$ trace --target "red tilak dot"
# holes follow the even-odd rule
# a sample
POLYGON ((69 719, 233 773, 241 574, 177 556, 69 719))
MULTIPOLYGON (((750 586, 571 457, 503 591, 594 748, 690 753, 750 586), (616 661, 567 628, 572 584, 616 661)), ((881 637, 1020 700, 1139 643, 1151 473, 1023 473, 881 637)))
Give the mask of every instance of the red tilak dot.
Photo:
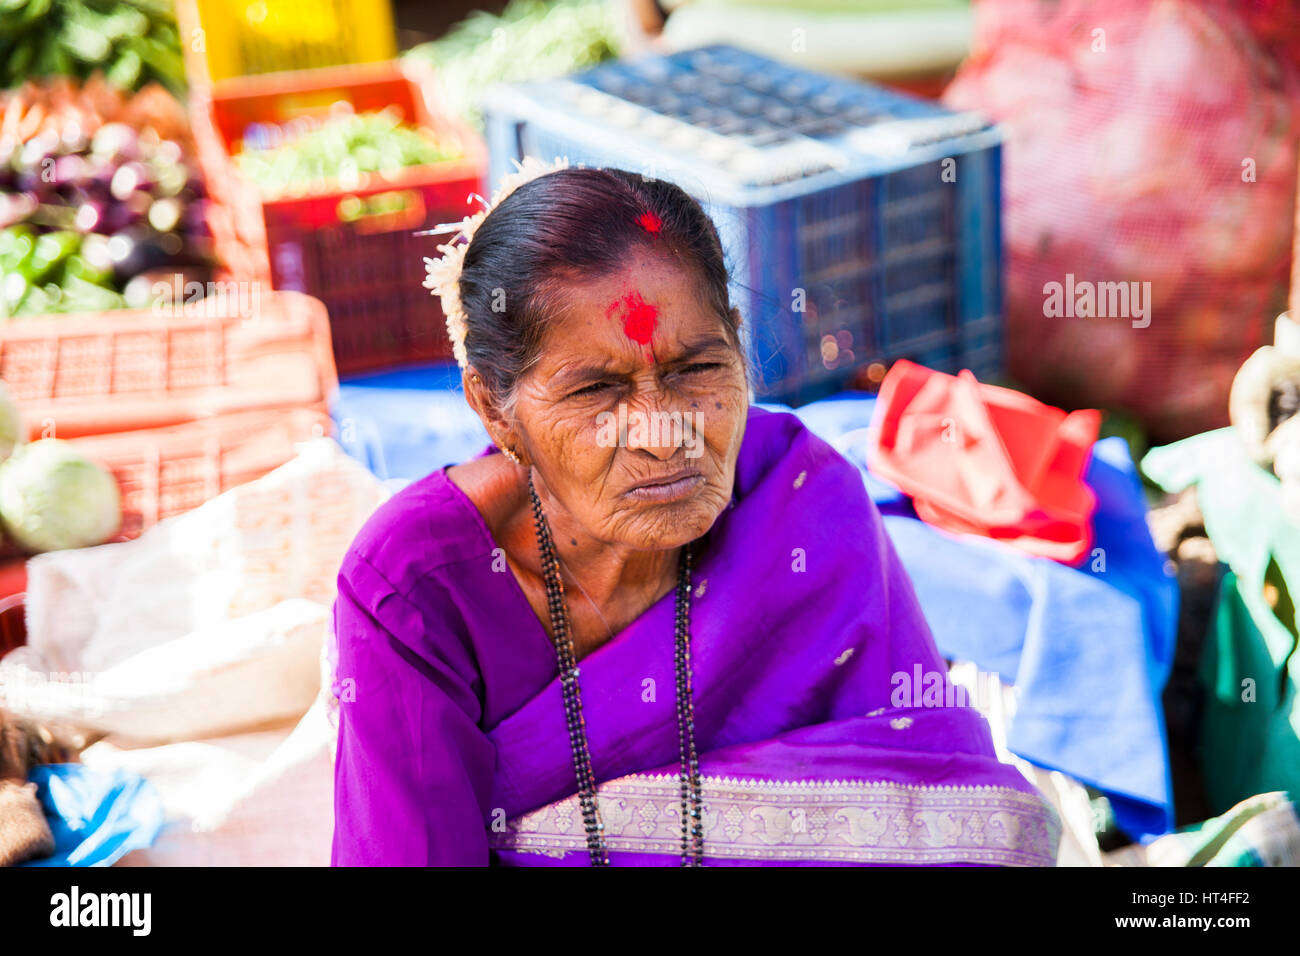
POLYGON ((644 301, 639 292, 632 290, 610 304, 605 312, 608 317, 618 312, 623 321, 623 328, 625 335, 642 346, 649 346, 653 337, 657 323, 657 309, 652 305, 644 301))
POLYGON ((649 233, 656 234, 659 232, 662 226, 662 220, 652 211, 647 211, 640 216, 637 220, 638 224, 649 233))

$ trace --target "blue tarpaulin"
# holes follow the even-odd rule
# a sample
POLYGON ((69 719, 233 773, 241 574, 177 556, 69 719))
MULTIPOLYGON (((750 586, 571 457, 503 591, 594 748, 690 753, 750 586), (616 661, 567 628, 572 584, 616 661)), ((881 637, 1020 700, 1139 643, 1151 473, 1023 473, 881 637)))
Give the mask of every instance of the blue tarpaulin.
POLYGON ((103 771, 76 764, 37 765, 30 773, 29 781, 37 784, 38 795, 55 840, 55 850, 52 856, 20 864, 27 866, 110 866, 130 851, 151 846, 165 822, 163 804, 155 788, 139 775, 125 770, 103 771))
POLYGON ((1107 793, 1118 825, 1136 839, 1167 833, 1173 826, 1172 786, 1160 696, 1172 666, 1178 613, 1178 588, 1145 523, 1146 506, 1137 470, 1122 438, 1105 438, 1096 443, 1084 478, 1096 496, 1093 550, 1078 569, 1023 553, 1009 545, 979 536, 949 534, 917 519, 906 495, 869 472, 866 462, 867 432, 876 403, 869 395, 849 395, 793 409, 808 427, 858 465, 912 582, 940 650, 947 658, 968 660, 1017 687, 1017 710, 1008 731, 1008 749, 1035 764, 1064 772, 1107 793))

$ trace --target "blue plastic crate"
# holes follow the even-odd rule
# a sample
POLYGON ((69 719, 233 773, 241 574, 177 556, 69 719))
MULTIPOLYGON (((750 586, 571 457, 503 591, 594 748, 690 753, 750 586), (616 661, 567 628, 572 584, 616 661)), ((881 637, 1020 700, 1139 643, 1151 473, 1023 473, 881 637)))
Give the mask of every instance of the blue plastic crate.
POLYGON ((955 113, 935 103, 871 85, 805 71, 736 48, 712 46, 672 54, 611 62, 566 79, 492 89, 483 100, 493 185, 525 155, 591 166, 613 166, 676 182, 699 200, 717 225, 731 271, 733 301, 746 317, 746 346, 756 373, 756 393, 764 399, 799 404, 843 388, 865 364, 908 358, 952 374, 964 367, 985 379, 1003 370, 1000 132, 979 114, 955 113))

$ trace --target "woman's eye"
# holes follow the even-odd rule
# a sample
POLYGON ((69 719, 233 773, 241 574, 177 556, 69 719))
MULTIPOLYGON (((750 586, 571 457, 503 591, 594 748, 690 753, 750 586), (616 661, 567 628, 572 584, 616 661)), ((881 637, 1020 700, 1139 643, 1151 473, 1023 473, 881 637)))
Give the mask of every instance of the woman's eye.
POLYGON ((713 362, 711 363, 694 363, 685 367, 683 371, 687 373, 697 373, 715 370, 722 367, 722 363, 713 362))
POLYGON ((592 395, 596 394, 611 387, 611 383, 605 382, 597 382, 582 388, 570 394, 569 398, 592 395))

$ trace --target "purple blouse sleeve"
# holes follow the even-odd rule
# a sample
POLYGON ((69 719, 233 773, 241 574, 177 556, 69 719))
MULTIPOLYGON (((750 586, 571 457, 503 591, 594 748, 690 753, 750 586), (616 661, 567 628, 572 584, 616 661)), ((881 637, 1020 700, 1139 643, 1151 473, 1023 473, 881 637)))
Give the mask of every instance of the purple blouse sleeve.
POLYGON ((437 628, 447 625, 433 620, 392 587, 364 558, 353 552, 344 560, 333 616, 338 655, 333 688, 340 705, 335 777, 335 825, 332 849, 332 866, 416 865, 488 865, 487 827, 495 748, 478 726, 480 706, 472 657, 454 640, 438 640, 437 628))

